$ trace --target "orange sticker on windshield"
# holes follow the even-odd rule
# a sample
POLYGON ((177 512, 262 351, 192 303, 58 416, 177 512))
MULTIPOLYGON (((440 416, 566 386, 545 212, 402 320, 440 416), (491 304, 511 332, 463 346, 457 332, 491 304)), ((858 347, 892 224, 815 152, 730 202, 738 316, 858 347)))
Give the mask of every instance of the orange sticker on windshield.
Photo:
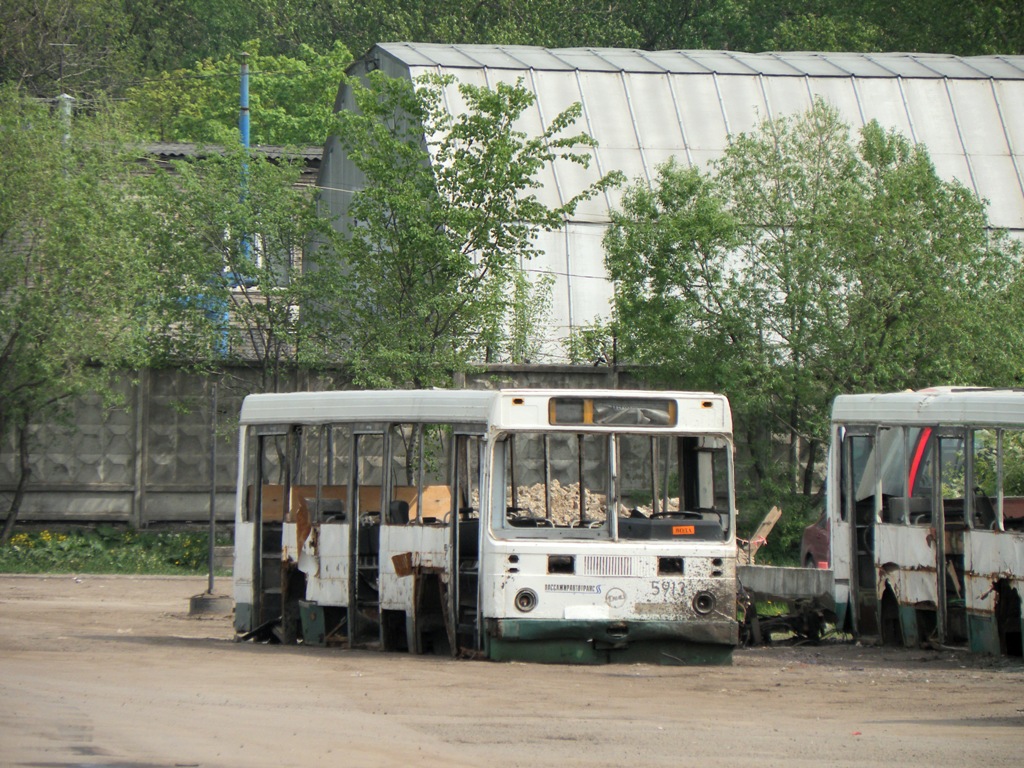
POLYGON ((672 536, 678 536, 695 535, 695 526, 691 525, 672 526, 672 536))

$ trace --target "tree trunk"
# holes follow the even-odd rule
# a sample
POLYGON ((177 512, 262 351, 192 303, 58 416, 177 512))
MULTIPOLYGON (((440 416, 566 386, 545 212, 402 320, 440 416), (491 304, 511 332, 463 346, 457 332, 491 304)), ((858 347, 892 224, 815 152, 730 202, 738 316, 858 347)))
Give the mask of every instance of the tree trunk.
POLYGON ((25 489, 31 474, 31 468, 29 462, 28 425, 24 424, 18 427, 17 431, 20 463, 20 468, 18 482, 0 538, 0 545, 6 545, 11 538, 25 493, 25 489))

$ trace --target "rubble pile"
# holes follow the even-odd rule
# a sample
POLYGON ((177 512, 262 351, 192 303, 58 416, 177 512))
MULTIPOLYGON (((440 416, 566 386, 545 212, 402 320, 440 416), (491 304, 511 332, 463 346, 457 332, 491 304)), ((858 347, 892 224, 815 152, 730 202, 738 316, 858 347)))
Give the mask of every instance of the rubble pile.
MULTIPOLYGON (((556 479, 552 479, 550 486, 550 518, 557 525, 568 525, 579 521, 580 491, 579 482, 563 485, 556 479)), ((519 486, 518 491, 518 506, 521 510, 520 514, 527 514, 537 517, 545 517, 545 487, 542 482, 529 486, 519 486)), ((588 492, 586 496, 586 520, 591 521, 603 521, 606 516, 607 499, 604 493, 588 492)), ((636 510, 644 516, 651 516, 652 508, 650 503, 624 506, 619 511, 619 515, 628 516, 631 510, 636 510)), ((667 511, 679 510, 679 500, 676 498, 669 498, 667 511)))

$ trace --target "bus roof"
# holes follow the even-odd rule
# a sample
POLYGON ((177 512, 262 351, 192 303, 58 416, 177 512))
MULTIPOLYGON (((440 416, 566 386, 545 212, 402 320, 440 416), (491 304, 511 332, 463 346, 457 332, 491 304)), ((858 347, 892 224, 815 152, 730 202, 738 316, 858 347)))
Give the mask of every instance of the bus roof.
POLYGON ((535 419, 547 419, 547 400, 552 397, 628 398, 667 398, 709 404, 699 412, 687 411, 686 425, 697 427, 698 431, 731 432, 731 416, 726 398, 713 393, 591 389, 537 389, 459 390, 360 390, 259 394, 249 395, 243 401, 240 417, 241 425, 320 424, 351 422, 403 422, 487 424, 523 427, 525 422, 510 415, 507 406, 514 401, 525 405, 535 419), (696 425, 691 420, 699 413, 696 425))
POLYGON ((433 414, 445 413, 444 421, 463 423, 486 423, 498 393, 491 391, 451 390, 400 390, 374 391, 336 391, 261 394, 249 395, 243 401, 240 418, 240 424, 324 423, 354 421, 376 422, 430 421, 433 414))
POLYGON ((939 425, 969 424, 984 425, 1024 426, 1024 390, 944 387, 898 393, 841 395, 833 403, 832 422, 939 425))

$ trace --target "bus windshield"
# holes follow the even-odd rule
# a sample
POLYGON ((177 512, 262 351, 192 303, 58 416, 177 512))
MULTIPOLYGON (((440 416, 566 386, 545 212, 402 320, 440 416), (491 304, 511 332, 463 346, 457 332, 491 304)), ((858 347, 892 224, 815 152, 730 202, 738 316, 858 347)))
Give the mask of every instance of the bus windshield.
POLYGON ((503 496, 495 501, 493 527, 501 538, 599 538, 629 540, 727 540, 732 522, 730 443, 725 437, 710 435, 691 436, 642 433, 614 433, 590 431, 526 431, 505 434, 496 445, 496 472, 495 493, 503 496))

